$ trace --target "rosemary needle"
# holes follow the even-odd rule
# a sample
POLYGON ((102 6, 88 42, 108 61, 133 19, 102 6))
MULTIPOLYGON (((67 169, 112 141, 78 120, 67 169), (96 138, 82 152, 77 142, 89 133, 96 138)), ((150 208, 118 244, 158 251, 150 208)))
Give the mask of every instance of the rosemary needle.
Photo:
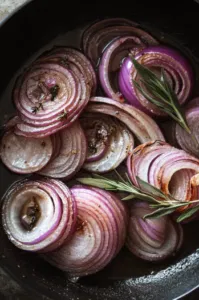
POLYGON ((140 80, 146 88, 148 92, 143 89, 139 83, 133 80, 134 85, 147 100, 158 107, 161 111, 165 112, 181 126, 187 133, 192 134, 186 120, 184 113, 179 103, 176 95, 172 89, 166 77, 163 69, 161 69, 161 75, 159 79, 156 74, 146 67, 141 64, 130 55, 135 68, 139 75, 141 79, 140 80))
POLYGON ((186 210, 181 213, 176 222, 180 222, 190 217, 199 210, 199 200, 189 201, 181 201, 173 198, 172 196, 166 195, 160 190, 146 182, 137 177, 137 180, 139 184, 140 188, 138 188, 131 183, 128 179, 126 180, 120 176, 118 181, 112 180, 100 175, 94 174, 93 173, 93 177, 87 178, 79 178, 77 179, 80 183, 112 191, 120 191, 125 192, 129 194, 128 196, 122 199, 123 200, 139 199, 149 203, 150 207, 154 209, 152 213, 145 215, 144 218, 158 218, 167 215, 172 214, 178 208, 188 206, 186 210))

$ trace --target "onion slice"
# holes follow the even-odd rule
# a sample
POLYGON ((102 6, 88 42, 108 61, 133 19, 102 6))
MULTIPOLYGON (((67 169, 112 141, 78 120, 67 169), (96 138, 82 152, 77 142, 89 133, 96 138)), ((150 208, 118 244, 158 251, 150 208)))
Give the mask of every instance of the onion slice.
POLYGON ((174 255, 180 248, 182 244, 183 238, 183 231, 181 225, 176 223, 170 219, 166 216, 156 219, 148 219, 144 220, 143 217, 153 211, 146 203, 139 202, 133 204, 130 209, 130 219, 128 227, 128 232, 126 241, 126 245, 131 252, 135 255, 144 260, 154 262, 161 261, 169 257, 174 255))
MULTIPOLYGON (((160 74, 161 68, 165 70, 172 87, 178 98, 180 105, 182 105, 187 101, 191 94, 193 89, 193 72, 192 68, 190 64, 185 57, 184 57, 177 51, 171 48, 164 46, 152 46, 147 48, 146 48, 137 54, 135 57, 136 60, 143 65, 148 67, 152 70, 158 74, 160 74)), ((119 78, 119 83, 120 91, 127 101, 138 108, 146 112, 151 115, 156 116, 165 116, 166 114, 158 109, 155 105, 148 101, 134 85, 132 80, 135 80, 142 85, 140 78, 130 58, 126 58, 123 63, 120 71, 119 78)))
POLYGON ((75 65, 81 73, 85 79, 86 83, 91 87, 92 93, 94 95, 96 91, 97 85, 96 73, 95 72, 90 61, 89 60, 83 53, 73 48, 67 47, 56 47, 56 48, 41 56, 41 58, 37 61, 52 61, 64 66, 70 68, 71 65, 75 65))
POLYGON ((56 134, 56 138, 55 143, 61 144, 57 146, 60 148, 57 149, 57 153, 53 159, 39 172, 42 175, 51 177, 56 178, 60 178, 69 179, 79 171, 83 164, 86 158, 87 150, 87 143, 86 138, 79 122, 80 121, 76 121, 68 128, 64 129, 56 134))
POLYGON ((137 24, 133 23, 134 22, 127 20, 112 19, 99 22, 92 25, 84 32, 82 40, 83 48, 84 52, 91 60, 94 66, 96 66, 101 55, 106 46, 114 39, 120 37, 128 36, 132 36, 140 38, 143 43, 147 45, 157 45, 158 43, 156 39, 152 37, 149 33, 137 27, 137 24))
POLYGON ((90 63, 85 56, 76 50, 66 48, 60 52, 59 50, 37 60, 17 80, 13 94, 16 107, 20 116, 21 122, 16 125, 16 132, 18 134, 30 137, 40 137, 47 136, 71 125, 77 118, 88 102, 92 91, 94 91, 96 87, 96 80, 94 72, 90 63))
POLYGON ((185 109, 185 116, 189 127, 191 132, 191 134, 186 133, 186 131, 182 129, 181 128, 178 124, 176 124, 175 129, 175 135, 177 142, 182 149, 187 152, 199 158, 199 133, 198 135, 199 129, 198 125, 199 123, 199 110, 198 106, 199 102, 199 98, 195 98, 189 103, 185 109))
POLYGON ((128 174, 134 184, 138 186, 136 176, 156 187, 160 189, 166 194, 170 194, 180 200, 189 201, 195 199, 197 196, 197 187, 193 188, 191 185, 191 179, 193 175, 199 173, 199 160, 182 150, 175 148, 164 142, 150 142, 143 144, 134 149, 131 155, 129 155, 127 162, 128 174))
POLYGON ((23 250, 34 252, 46 252, 54 250, 61 246, 64 241, 69 240, 73 232, 76 221, 76 203, 73 196, 68 188, 60 182, 55 180, 49 180, 43 179, 35 181, 31 181, 25 180, 17 182, 8 190, 3 199, 2 213, 3 227, 11 242, 17 247, 23 250))
POLYGON ((46 137, 41 139, 32 138, 28 138, 21 136, 16 135, 12 130, 8 130, 2 138, 0 146, 0 154, 2 162, 13 172, 21 174, 26 174, 36 172, 43 168, 50 161, 53 151, 53 147, 52 142, 50 137, 46 137))
POLYGON ((86 108, 86 111, 94 113, 101 113, 113 116, 123 122, 128 128, 136 137, 142 144, 148 141, 160 140, 164 141, 163 135, 160 129, 153 119, 141 111, 130 105, 122 103, 120 103, 109 98, 101 97, 91 97, 89 104, 86 108))
POLYGON ((127 25, 137 26, 138 24, 130 20, 122 18, 114 18, 110 19, 105 19, 95 22, 86 28, 87 29, 83 32, 82 39, 82 44, 83 50, 86 54, 90 38, 98 31, 105 28, 116 25, 120 26, 127 25))
POLYGON ((88 156, 87 160, 84 164, 83 168, 91 172, 102 173, 110 171, 118 167, 121 163, 133 149, 134 144, 134 140, 132 135, 130 131, 126 127, 126 126, 115 118, 102 114, 93 114, 85 113, 81 119, 81 123, 85 131, 86 136, 88 141, 88 156))
POLYGON ((119 90, 117 82, 118 80, 117 76, 120 69, 121 64, 123 60, 129 53, 129 49, 131 49, 131 53, 135 54, 141 50, 139 49, 145 48, 145 46, 139 38, 132 36, 128 36, 126 37, 121 37, 115 40, 108 45, 103 53, 101 60, 100 58, 99 71, 99 75, 100 83, 106 95, 111 98, 118 101, 122 102, 124 100, 119 90))
POLYGON ((97 272, 105 267, 116 255, 124 244, 126 233, 126 229, 128 218, 126 210, 123 203, 112 194, 99 189, 82 186, 76 186, 71 189, 72 193, 76 200, 78 212, 76 230, 71 241, 65 244, 57 251, 45 255, 45 259, 55 266, 68 273, 73 276, 86 276, 97 272))

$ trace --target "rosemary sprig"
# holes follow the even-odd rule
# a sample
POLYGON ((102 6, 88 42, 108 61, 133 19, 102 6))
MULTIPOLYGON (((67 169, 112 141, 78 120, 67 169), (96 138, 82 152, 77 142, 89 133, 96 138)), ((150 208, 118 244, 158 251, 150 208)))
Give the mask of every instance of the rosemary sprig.
POLYGON ((163 68, 161 71, 161 75, 159 79, 156 74, 146 67, 141 64, 131 56, 130 56, 134 65, 134 66, 138 73, 141 78, 140 80, 145 86, 147 91, 144 90, 139 83, 133 80, 134 85, 147 100, 158 107, 161 111, 165 112, 181 126, 185 130, 190 134, 191 132, 186 120, 184 113, 179 103, 176 95, 170 85, 166 77, 163 68))
POLYGON ((112 191, 120 191, 125 192, 129 194, 128 196, 122 199, 123 200, 139 199, 149 203, 149 206, 155 210, 153 212, 144 216, 144 219, 149 218, 158 218, 167 215, 171 214, 176 211, 177 208, 188 206, 188 208, 182 212, 178 218, 177 217, 177 222, 180 222, 190 217, 199 210, 199 200, 189 201, 182 201, 175 199, 170 195, 166 195, 160 190, 146 182, 137 177, 138 185, 139 183, 140 189, 132 184, 128 177, 126 181, 120 174, 119 176, 119 180, 111 180, 101 175, 93 174, 93 177, 87 178, 79 178, 76 180, 83 184, 92 186, 112 191))

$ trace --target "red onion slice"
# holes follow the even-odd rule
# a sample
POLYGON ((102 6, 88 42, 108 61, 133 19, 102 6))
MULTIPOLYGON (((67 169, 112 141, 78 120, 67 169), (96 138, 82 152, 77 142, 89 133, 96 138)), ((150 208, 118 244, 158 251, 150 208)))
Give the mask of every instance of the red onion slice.
MULTIPOLYGON (((165 46, 154 46, 146 48, 137 54, 134 58, 140 63, 152 69, 157 69, 164 68, 172 79, 173 83, 173 88, 176 94, 181 105, 185 103, 191 95, 193 88, 193 71, 189 63, 180 53, 173 49, 169 48, 165 46)), ((133 79, 139 82, 139 77, 136 71, 130 58, 126 58, 122 65, 121 70, 119 76, 119 83, 120 91, 124 96, 131 104, 144 111, 151 115, 160 116, 167 115, 161 111, 154 105, 147 100, 134 86, 132 79, 133 79)))
POLYGON ((10 131, 6 132, 2 138, 0 146, 0 154, 2 162, 13 172, 21 174, 26 174, 36 172, 41 169, 50 161, 53 151, 53 147, 52 142, 50 137, 42 138, 44 139, 27 138, 20 136, 16 135, 11 129, 10 131))
POLYGON ((64 129, 59 132, 60 143, 61 143, 58 154, 50 161, 46 167, 42 169, 39 173, 45 176, 56 178, 63 178, 67 179, 71 178, 74 174, 78 172, 82 166, 86 158, 87 148, 87 142, 83 131, 78 121, 74 122, 69 128, 64 129))
POLYGON ((83 38, 83 44, 84 52, 91 60, 94 66, 96 66, 101 55, 106 46, 115 38, 126 36, 134 36, 140 38, 143 43, 147 45, 157 45, 158 43, 150 34, 143 30, 139 28, 133 26, 123 26, 129 24, 125 24, 117 23, 113 24, 111 19, 110 24, 107 21, 105 27, 103 26, 104 24, 100 22, 91 26, 87 35, 87 31, 85 31, 83 38))
POLYGON ((85 79, 86 83, 91 87, 93 96, 95 94, 97 83, 96 75, 91 63, 90 62, 86 56, 79 51, 75 49, 66 47, 58 47, 41 57, 38 61, 52 61, 58 64, 62 65, 67 68, 70 67, 71 64, 76 66, 81 73, 85 79))
POLYGON ((118 101, 122 102, 123 99, 118 87, 117 80, 118 82, 117 76, 123 59, 127 57, 129 53, 129 48, 135 54, 135 53, 146 46, 142 43, 140 39, 133 36, 126 36, 128 37, 119 38, 115 40, 108 45, 105 50, 100 60, 99 71, 99 77, 101 85, 106 95, 111 98, 118 101))
POLYGON ((161 154, 166 153, 171 149, 171 146, 163 142, 155 142, 157 143, 153 144, 153 148, 151 147, 147 147, 146 144, 141 144, 140 146, 136 147, 136 150, 134 150, 133 155, 128 156, 127 166, 129 175, 132 181, 135 185, 137 185, 137 181, 136 176, 147 182, 149 181, 149 170, 154 159, 155 159, 161 155, 161 154))
POLYGON ((134 140, 132 135, 130 131, 120 122, 115 118, 106 115, 100 114, 95 114, 85 114, 82 119, 81 123, 85 131, 86 136, 88 141, 88 149, 90 149, 89 162, 87 158, 87 160, 84 164, 83 168, 91 172, 102 173, 110 171, 118 167, 123 160, 127 157, 128 153, 132 151, 134 144, 134 140))
POLYGON ((82 39, 82 44, 83 50, 86 54, 87 50, 87 48, 89 45, 90 41, 89 41, 92 36, 101 29, 116 25, 120 26, 127 25, 137 26, 137 23, 134 22, 130 20, 122 18, 112 18, 110 19, 105 19, 95 22, 86 28, 86 29, 83 34, 82 39))
POLYGON ((128 248, 132 253, 140 258, 145 260, 154 262, 163 260, 169 257, 174 255, 180 248, 182 244, 183 237, 183 233, 181 225, 175 223, 167 217, 163 217, 156 219, 143 220, 144 215, 151 213, 153 210, 145 203, 136 203, 131 206, 130 213, 130 219, 128 227, 128 232, 127 237, 126 244, 128 248))
POLYGON ((199 160, 183 151, 173 147, 163 142, 149 142, 141 145, 134 149, 132 154, 128 157, 127 166, 129 175, 133 183, 137 186, 136 176, 156 187, 162 190, 165 194, 169 194, 173 195, 176 199, 189 201, 194 199, 197 195, 197 188, 193 188, 191 185, 191 179, 193 175, 199 172, 199 160))
POLYGON ((182 170, 184 169, 177 171, 171 178, 170 183, 169 181, 169 186, 168 188, 171 194, 175 199, 184 200, 192 200, 196 199, 197 195, 197 189, 192 187, 191 184, 191 180, 194 175, 195 172, 192 170, 182 170))
POLYGON ((47 136, 71 125, 77 118, 88 102, 91 94, 91 89, 95 89, 95 83, 94 71, 89 73, 92 68, 87 59, 83 60, 82 55, 77 56, 78 51, 70 49, 69 53, 65 50, 67 54, 67 63, 61 63, 61 59, 63 61, 65 56, 61 54, 56 54, 38 59, 17 81, 14 91, 14 100, 22 122, 16 125, 16 132, 21 135, 32 137, 40 137, 47 136), (90 66, 85 72, 85 62, 90 66), (88 72, 90 76, 88 80, 88 72))
POLYGON ((103 97, 93 97, 90 101, 88 107, 87 105, 86 111, 94 113, 94 112, 101 113, 113 116, 123 122, 136 137, 142 144, 148 141, 161 140, 163 141, 164 139, 163 135, 160 129, 154 120, 141 111, 130 105, 126 104, 120 103, 111 99, 103 97))
POLYGON ((175 135, 177 142, 182 149, 199 158, 199 136, 198 134, 199 130, 198 126, 199 112, 198 103, 199 105, 199 98, 195 98, 189 103, 185 109, 185 116, 189 127, 191 131, 191 134, 186 133, 186 131, 180 128, 180 126, 176 124, 175 131, 175 135))
POLYGON ((90 162, 97 161, 103 157, 106 153, 109 146, 111 133, 110 130, 110 124, 106 121, 111 120, 102 114, 92 114, 86 113, 81 116, 81 117, 80 121, 87 139, 88 145, 88 151, 87 155, 86 162, 90 162))
POLYGON ((78 211, 78 220, 75 232, 71 241, 64 244, 59 250, 45 256, 45 259, 55 266, 65 271, 74 276, 84 276, 95 273, 104 268, 115 256, 121 248, 123 246, 126 234, 127 214, 124 206, 121 201, 111 194, 96 188, 91 188, 80 186, 72 188, 72 193, 76 200, 78 211))
POLYGON ((44 252, 50 249, 53 250, 57 248, 67 239, 69 239, 73 231, 76 220, 76 204, 74 199, 68 188, 57 181, 53 180, 45 180, 31 181, 23 180, 23 181, 15 183, 7 192, 3 199, 2 213, 2 217, 4 229, 10 240, 15 246, 21 249, 34 252, 40 251, 44 252))

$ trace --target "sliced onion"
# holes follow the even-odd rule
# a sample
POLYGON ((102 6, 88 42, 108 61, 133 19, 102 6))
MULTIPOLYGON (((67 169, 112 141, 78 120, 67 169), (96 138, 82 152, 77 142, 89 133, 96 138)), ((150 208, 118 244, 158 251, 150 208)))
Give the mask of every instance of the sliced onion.
MULTIPOLYGON (((26 174, 36 172, 41 169, 50 161, 53 151, 53 147, 52 142, 50 137, 46 137, 41 139, 29 138, 24 137, 16 135, 12 130, 7 131, 2 138, 0 146, 0 156, 3 163, 12 171, 16 173, 22 174, 26 174)), ((12 125, 10 120, 8 127, 12 125)), ((14 120, 11 121, 14 122, 14 120)))
POLYGON ((126 209, 121 201, 111 194, 102 190, 95 188, 91 188, 80 186, 72 188, 72 193, 76 200, 78 211, 78 218, 76 230, 71 241, 65 244, 57 251, 50 253, 45 256, 45 259, 53 265, 74 276, 84 276, 95 273, 104 268, 116 255, 124 244, 126 233, 126 228, 128 219, 126 209))
POLYGON ((114 19, 110 19, 103 21, 99 22, 92 25, 84 32, 82 41, 84 53, 90 58, 94 66, 96 66, 101 55, 106 46, 115 38, 126 36, 134 36, 140 38, 144 44, 149 45, 157 45, 158 43, 150 34, 143 30, 137 27, 134 27, 138 25, 128 20, 114 19))
POLYGON ((86 54, 87 50, 87 48, 89 45, 89 41, 92 36, 101 29, 116 25, 120 26, 127 25, 137 26, 138 24, 130 20, 122 18, 112 18, 110 19, 105 19, 95 22, 86 28, 86 29, 83 34, 82 39, 82 44, 83 50, 86 54))
MULTIPOLYGON (((172 83, 172 87, 178 98, 179 102, 181 105, 185 103, 191 95, 193 88, 193 71, 190 64, 180 53, 173 49, 169 48, 165 46, 155 46, 146 48, 137 54, 135 58, 138 62, 144 65, 155 71, 160 73, 160 69, 163 68, 171 79, 172 83)), ((119 83, 120 91, 124 96, 131 104, 144 111, 151 115, 163 116, 167 114, 158 109, 155 105, 148 101, 134 85, 132 80, 137 80, 135 81, 140 82, 140 78, 130 58, 126 58, 122 65, 119 76, 119 83)))
POLYGON ((191 132, 191 134, 189 134, 177 124, 176 125, 175 130, 175 134, 177 142, 182 149, 199 158, 199 107, 198 105, 199 103, 199 98, 195 98, 189 103, 188 104, 185 110, 185 116, 189 127, 191 132))
POLYGON ((90 101, 88 106, 86 107, 86 111, 94 113, 101 113, 109 115, 121 120, 136 137, 142 144, 148 141, 160 140, 164 141, 163 135, 160 129, 153 119, 141 111, 130 105, 118 102, 108 98, 102 97, 93 97, 90 101))
POLYGON ((167 216, 156 219, 148 219, 144 220, 143 217, 153 211, 146 203, 139 202, 133 204, 130 209, 130 219, 128 227, 128 232, 127 237, 126 244, 129 250, 135 255, 142 259, 149 261, 161 261, 169 257, 174 255, 180 248, 182 244, 183 236, 183 231, 181 225, 176 223, 167 217, 167 216))
POLYGON ((82 115, 81 123, 85 131, 86 136, 88 141, 88 158, 83 167, 85 169, 92 172, 101 173, 107 172, 112 170, 118 167, 123 160, 127 157, 128 153, 132 151, 134 144, 134 140, 131 132, 127 129, 125 125, 120 122, 115 118, 102 114, 87 114, 82 115))
POLYGON ((108 45, 105 50, 100 60, 99 69, 99 77, 101 85, 106 95, 111 98, 120 102, 124 101, 123 97, 119 91, 117 80, 118 80, 117 76, 123 59, 127 57, 129 53, 129 49, 131 49, 131 53, 135 54, 141 50, 139 49, 145 48, 144 44, 139 38, 132 36, 123 37, 123 38, 119 37, 108 45))
POLYGON ((58 145, 59 149, 57 149, 57 154, 39 173, 45 176, 56 178, 63 178, 68 179, 78 172, 82 166, 86 158, 87 150, 87 142, 83 131, 78 121, 76 121, 68 128, 64 129, 56 134, 56 139, 55 143, 61 145, 58 145))
POLYGON ((20 182, 17 182, 8 190, 3 199, 2 216, 4 229, 10 240, 15 246, 21 249, 34 252, 45 252, 57 249, 62 243, 70 238, 73 232, 76 221, 76 203, 73 196, 67 187, 60 182, 55 180, 47 180, 30 181, 24 180, 20 182))
POLYGON ((148 173, 152 162, 163 153, 168 153, 169 150, 170 152, 171 146, 167 144, 164 142, 155 142, 157 143, 142 144, 134 149, 133 154, 128 157, 127 164, 128 172, 130 177, 132 181, 135 185, 138 185, 136 177, 138 177, 147 182, 149 181, 148 173), (147 145, 151 145, 151 147, 149 146, 147 145))
POLYGON ((86 58, 83 60, 81 52, 78 56, 79 52, 72 49, 66 49, 61 52, 59 51, 45 57, 40 58, 35 62, 30 67, 17 81, 14 91, 14 100, 22 122, 16 125, 16 132, 21 135, 32 137, 40 137, 47 136, 71 125, 77 118, 88 102, 91 94, 91 90, 95 90, 95 83, 94 71, 91 73, 91 66, 86 58))
POLYGON ((65 67, 70 69, 72 64, 76 66, 81 73, 85 79, 87 85, 88 84, 91 88, 93 96, 94 95, 96 91, 97 83, 96 75, 91 63, 87 57, 79 51, 73 48, 65 47, 58 47, 43 56, 38 60, 41 61, 52 61, 59 64, 63 65, 65 67))
POLYGON ((141 145, 134 149, 133 153, 128 157, 127 166, 129 175, 132 181, 136 185, 138 185, 136 178, 137 176, 143 180, 160 189, 166 194, 171 194, 175 197, 180 200, 193 200, 196 196, 197 192, 196 188, 191 187, 191 179, 194 174, 199 173, 199 160, 188 154, 185 151, 175 148, 164 142, 149 142, 141 145))

